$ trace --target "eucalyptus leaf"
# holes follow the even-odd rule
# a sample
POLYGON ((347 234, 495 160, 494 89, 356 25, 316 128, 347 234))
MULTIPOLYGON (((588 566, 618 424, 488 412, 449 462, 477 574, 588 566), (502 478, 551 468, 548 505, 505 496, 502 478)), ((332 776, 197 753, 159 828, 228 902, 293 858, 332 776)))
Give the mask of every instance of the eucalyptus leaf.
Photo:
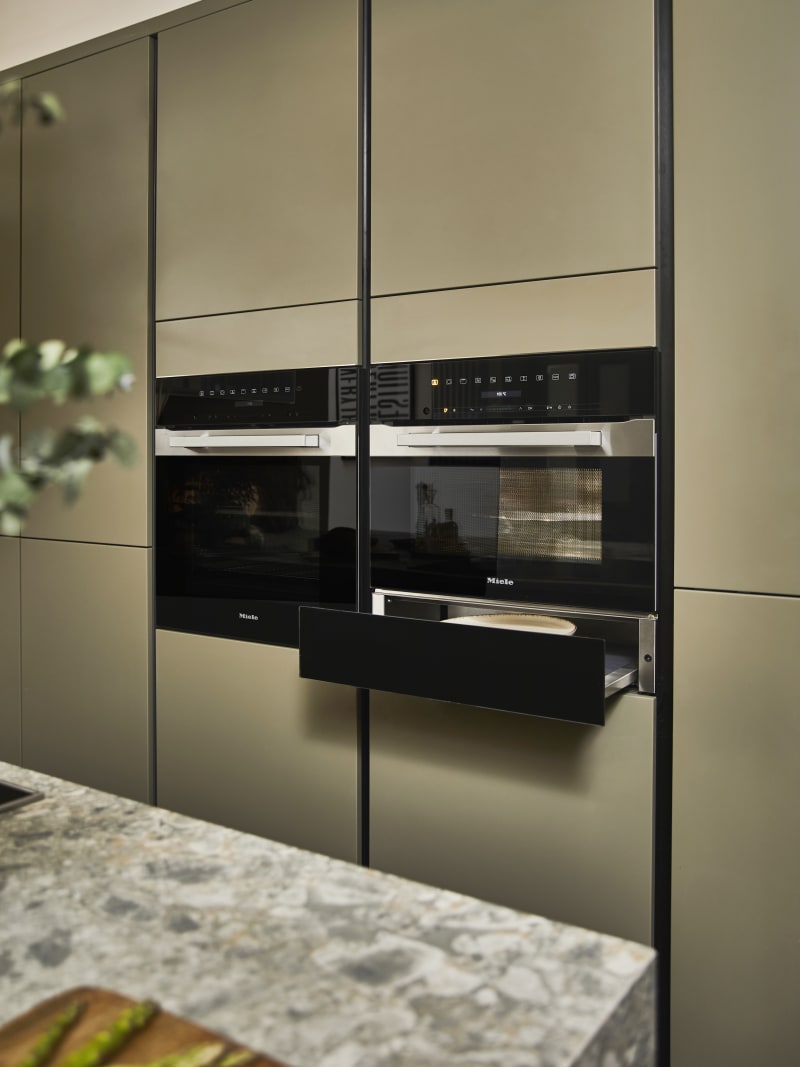
POLYGON ((26 511, 33 499, 34 494, 26 478, 15 471, 5 471, 0 476, 0 505, 4 510, 8 508, 19 511, 26 511))
POLYGON ((138 458, 138 452, 136 444, 133 438, 127 433, 120 431, 116 431, 111 436, 109 442, 109 451, 119 462, 125 466, 133 466, 136 462, 138 458))
POLYGON ((41 122, 45 124, 63 121, 66 117, 66 113, 58 97, 52 92, 43 91, 37 94, 31 101, 38 109, 41 122))
POLYGON ((0 497, 0 534, 7 536, 17 536, 21 534, 24 524, 25 515, 19 515, 10 510, 5 510, 0 497))
POLYGON ((14 443, 11 435, 7 434, 0 437, 0 472, 10 471, 14 466, 13 447, 14 443))
POLYGON ((2 354, 5 359, 10 359, 20 350, 28 347, 27 342, 20 338, 16 338, 8 341, 3 347, 2 354))
POLYGON ((62 357, 66 349, 66 343, 60 340, 49 340, 41 343, 38 347, 39 352, 41 356, 41 365, 43 369, 47 370, 51 369, 57 365, 62 357))

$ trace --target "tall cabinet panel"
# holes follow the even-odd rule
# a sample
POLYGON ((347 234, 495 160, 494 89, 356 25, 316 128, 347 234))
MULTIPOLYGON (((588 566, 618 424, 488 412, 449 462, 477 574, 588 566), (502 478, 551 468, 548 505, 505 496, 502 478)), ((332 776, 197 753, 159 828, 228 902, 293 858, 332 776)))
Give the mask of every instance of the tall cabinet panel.
POLYGON ((357 88, 358 0, 258 0, 163 32, 159 37, 158 225, 156 318, 166 319, 341 300, 354 300, 357 293, 357 88))
MULTIPOLYGON (((18 126, 8 120, 10 112, 4 110, 0 117, 3 127, 0 133, 0 348, 8 340, 19 335, 19 255, 20 219, 20 131, 18 126)), ((9 108, 15 107, 19 101, 20 91, 19 87, 9 100, 9 108)))
MULTIPOLYGON (((3 128, 0 134, 0 349, 9 340, 19 335, 20 293, 19 268, 20 215, 20 159, 21 143, 19 126, 7 120, 9 115, 2 113, 3 128)), ((11 435, 13 442, 17 443, 19 431, 19 415, 3 404, 0 408, 0 437, 11 435)), ((12 109, 19 101, 20 92, 19 87, 8 102, 12 109)))
POLYGON ((151 551, 137 548, 22 539, 22 765, 142 801, 150 797, 150 632, 148 607, 151 551))
POLYGON ((675 124, 676 444, 676 584, 689 587, 800 595, 800 418, 800 377, 797 354, 800 347, 800 303, 796 297, 800 267, 797 192, 800 176, 800 137, 796 136, 800 75, 796 49, 800 34, 800 6, 772 0, 737 3, 735 14, 708 0, 679 0, 675 4, 675 124))
POLYGON ((675 762, 673 837, 673 952, 672 956, 673 1062, 681 1067, 706 1067, 710 1064, 749 1067, 756 1063, 788 1063, 796 1061, 800 1030, 797 1007, 800 990, 800 954, 798 948, 800 861, 800 777, 797 766, 800 743, 796 666, 800 635, 800 599, 786 597, 734 595, 681 589, 676 593, 675 762))
POLYGON ((654 263, 654 137, 653 8, 649 0, 493 0, 373 0, 373 293, 386 294, 652 267, 654 263))
MULTIPOLYGON (((2 705, 0 709, 0 759, 19 764, 21 756, 20 730, 19 555, 19 539, 0 536, 0 678, 2 682, 2 705)), ((20 179, 20 127, 4 123, 0 139, 0 346, 19 334, 19 201, 20 179)), ((0 406, 0 438, 9 434, 16 445, 19 429, 19 417, 6 406, 0 406)))
POLYGON ((347 687, 299 679, 297 649, 158 630, 156 647, 157 679, 157 799, 160 806, 351 861, 356 861, 357 837, 356 797, 357 793, 356 711, 355 692, 347 687))
POLYGON ((2 702, 0 706, 0 760, 13 763, 21 763, 20 675, 20 538, 0 537, 0 684, 2 688, 2 702))
POLYGON ((646 943, 651 941, 654 700, 636 693, 621 694, 608 705, 606 726, 592 727, 374 692, 371 697, 371 801, 370 806, 371 862, 376 868, 520 909, 646 943))
MULTIPOLYGON (((85 404, 82 409, 131 433, 139 444, 140 460, 134 469, 122 472, 114 463, 102 464, 91 476, 85 495, 75 507, 65 509, 58 493, 45 493, 36 506, 27 531, 28 536, 143 546, 150 544, 148 470, 150 407, 148 341, 150 81, 151 42, 144 38, 25 79, 25 91, 51 91, 58 96, 66 112, 66 122, 44 127, 27 118, 23 129, 22 254, 22 335, 35 342, 56 336, 74 344, 88 343, 100 349, 125 351, 132 360, 137 381, 130 393, 85 404)), ((74 420, 79 409, 72 403, 59 409, 37 410, 23 417, 23 434, 42 424, 58 427, 74 420)))

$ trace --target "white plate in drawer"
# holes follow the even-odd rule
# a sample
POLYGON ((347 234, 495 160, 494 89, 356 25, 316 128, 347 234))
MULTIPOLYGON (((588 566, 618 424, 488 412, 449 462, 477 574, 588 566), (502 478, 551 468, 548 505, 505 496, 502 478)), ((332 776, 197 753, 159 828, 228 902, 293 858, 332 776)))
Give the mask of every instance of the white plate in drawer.
POLYGON ((517 613, 496 614, 490 613, 449 618, 445 622, 465 625, 480 626, 509 629, 534 633, 544 633, 568 636, 575 633, 577 627, 572 621, 562 618, 537 614, 517 613))

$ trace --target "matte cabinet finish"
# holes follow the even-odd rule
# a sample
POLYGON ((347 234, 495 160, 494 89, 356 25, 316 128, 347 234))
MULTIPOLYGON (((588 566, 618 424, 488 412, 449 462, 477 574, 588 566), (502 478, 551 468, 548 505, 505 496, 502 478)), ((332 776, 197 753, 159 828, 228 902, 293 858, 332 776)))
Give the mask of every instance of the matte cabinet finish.
POLYGON ((357 846, 357 776, 355 691, 346 687, 299 679, 296 649, 156 630, 157 767, 157 799, 160 806, 354 862, 357 846))
MULTIPOLYGON (((19 334, 19 261, 20 209, 19 201, 20 179, 20 131, 18 126, 4 122, 0 137, 0 347, 19 334)), ((19 100, 19 89, 14 98, 19 100)))
POLYGON ((377 295, 650 267, 654 266, 654 37, 652 4, 646 0, 536 0, 402 0, 373 0, 373 52, 372 289, 377 295))
POLYGON ((372 304, 372 359, 379 362, 477 357, 486 355, 562 351, 602 348, 649 347, 655 345, 655 270, 646 270, 451 290, 373 299, 372 304))
POLYGON ((57 336, 72 344, 90 343, 99 349, 125 351, 132 360, 137 381, 131 392, 78 405, 34 410, 23 417, 23 434, 42 424, 55 427, 73 423, 82 410, 133 433, 141 456, 135 469, 123 471, 112 461, 102 464, 91 475, 82 499, 73 508, 65 508, 58 492, 43 494, 26 529, 28 536, 143 546, 150 543, 148 476, 150 443, 150 362, 148 356, 148 321, 150 40, 142 39, 25 79, 25 90, 56 92, 69 116, 65 122, 44 128, 27 119, 23 131, 22 256, 22 334, 34 342, 57 336))
POLYGON ((800 744, 796 665, 800 636, 800 600, 794 598, 676 591, 675 755, 673 855, 672 1062, 683 1067, 706 1067, 711 1063, 734 1067, 795 1062, 800 1039, 798 927, 800 923, 800 776, 797 769, 800 744))
POLYGON ((156 318, 165 319, 352 299, 357 295, 357 98, 358 0, 259 0, 175 28, 159 34, 159 84, 156 318))
POLYGON ((11 537, 0 537, 0 685, 2 689, 0 700, 0 759, 17 764, 21 762, 20 661, 20 539, 11 537))
POLYGON ((138 800, 150 800, 150 617, 148 603, 152 550, 124 547, 22 539, 21 661, 22 665, 22 749, 24 766, 138 800))
MULTIPOLYGON (((5 123, 0 136, 0 349, 9 340, 18 336, 20 331, 20 306, 19 244, 20 234, 20 159, 21 143, 19 126, 5 123)), ((18 443, 19 429, 19 415, 4 404, 0 409, 0 438, 10 434, 14 445, 18 443)))
POLYGON ((280 369, 349 365, 357 360, 358 303, 354 301, 339 302, 256 312, 172 320, 156 324, 156 375, 162 377, 206 373, 260 371, 271 366, 280 369))
POLYGON ((800 35, 800 6, 791 4, 750 2, 737 6, 736 17, 721 17, 719 4, 694 0, 675 2, 676 433, 676 585, 758 593, 800 594, 800 378, 797 355, 800 344, 800 301, 796 298, 800 270, 800 244, 797 240, 797 190, 800 183, 800 138, 786 131, 796 131, 800 78, 796 45, 800 35))
POLYGON ((623 694, 609 702, 605 727, 587 727, 494 712, 483 709, 373 692, 371 696, 371 864, 376 868, 506 905, 645 943, 651 942, 651 897, 654 700, 636 693, 623 694))

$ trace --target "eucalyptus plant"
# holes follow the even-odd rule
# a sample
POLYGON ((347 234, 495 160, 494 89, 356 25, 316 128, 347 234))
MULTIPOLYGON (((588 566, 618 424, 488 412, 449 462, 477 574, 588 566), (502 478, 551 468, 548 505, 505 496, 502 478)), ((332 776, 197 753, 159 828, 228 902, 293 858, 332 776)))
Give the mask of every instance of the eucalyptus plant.
MULTIPOLYGON (((39 492, 52 485, 60 485, 66 502, 73 502, 79 496, 86 478, 96 463, 111 455, 127 466, 136 460, 134 440, 124 431, 107 427, 92 415, 82 415, 72 425, 57 432, 47 427, 32 431, 18 451, 11 433, 0 436, 0 533, 13 535, 21 532, 31 506, 39 492)), ((60 406, 68 401, 99 397, 130 388, 134 381, 128 358, 119 352, 102 353, 88 346, 70 347, 58 339, 32 344, 16 338, 5 345, 0 360, 0 405, 7 404, 19 412, 27 411, 37 401, 49 401, 60 406)))
MULTIPOLYGON (((37 495, 49 486, 59 485, 68 504, 78 498, 88 475, 95 464, 110 455, 128 466, 137 458, 134 441, 127 433, 107 426, 86 413, 60 432, 46 427, 33 430, 19 448, 13 434, 0 435, 0 534, 15 535, 21 532, 37 495)), ((7 405, 22 413, 38 402, 45 401, 60 405, 70 400, 83 400, 129 389, 134 381, 128 357, 118 352, 100 352, 88 345, 73 347, 59 339, 35 343, 15 338, 6 344, 0 356, 0 406, 7 405)), ((66 115, 58 98, 50 92, 22 93, 19 80, 0 84, 0 134, 6 124, 18 124, 28 112, 43 126, 62 121, 66 115)))
POLYGON ((21 83, 17 78, 0 84, 0 133, 6 124, 19 124, 25 112, 32 112, 41 125, 48 125, 61 121, 66 117, 61 103, 56 95, 46 91, 24 94, 20 91, 21 83))

